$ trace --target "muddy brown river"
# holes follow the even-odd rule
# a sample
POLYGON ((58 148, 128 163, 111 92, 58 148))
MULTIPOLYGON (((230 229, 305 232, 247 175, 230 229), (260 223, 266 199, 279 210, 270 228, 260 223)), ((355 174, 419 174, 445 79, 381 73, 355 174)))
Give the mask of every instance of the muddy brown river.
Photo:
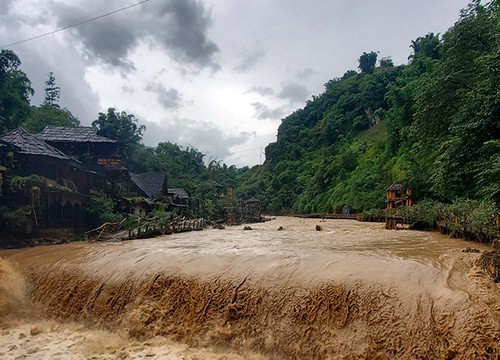
POLYGON ((245 230, 240 226, 171 235, 159 238, 110 243, 73 243, 64 245, 0 251, 0 359, 403 359, 498 359, 500 352, 500 288, 473 264, 480 254, 461 252, 469 246, 488 251, 487 246, 462 241, 435 233, 404 230, 388 232, 381 223, 365 223, 349 220, 325 220, 278 217, 272 221, 251 225, 252 230, 245 230), (320 224, 322 231, 314 230, 320 224))

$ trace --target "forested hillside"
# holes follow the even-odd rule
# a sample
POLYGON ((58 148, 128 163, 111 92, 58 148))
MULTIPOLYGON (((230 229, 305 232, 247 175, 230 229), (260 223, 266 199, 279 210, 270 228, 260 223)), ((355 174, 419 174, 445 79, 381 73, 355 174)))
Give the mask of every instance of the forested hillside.
POLYGON ((238 190, 241 197, 255 196, 262 200, 265 209, 270 212, 334 212, 347 205, 353 211, 364 211, 374 208, 384 208, 385 189, 396 181, 411 188, 416 200, 431 199, 447 203, 460 199, 484 200, 498 204, 500 193, 500 51, 499 5, 494 1, 485 6, 476 1, 464 9, 457 23, 443 35, 430 33, 411 42, 408 64, 395 66, 390 58, 383 58, 377 64, 377 52, 363 53, 359 60, 359 72, 350 70, 341 77, 332 79, 325 84, 325 91, 307 102, 306 106, 283 119, 278 131, 277 142, 267 145, 265 165, 255 167, 245 175, 238 190))

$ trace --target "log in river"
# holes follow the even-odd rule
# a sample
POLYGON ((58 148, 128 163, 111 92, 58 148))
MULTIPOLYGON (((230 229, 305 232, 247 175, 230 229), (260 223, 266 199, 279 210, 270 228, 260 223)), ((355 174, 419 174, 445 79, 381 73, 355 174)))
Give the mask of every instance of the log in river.
POLYGON ((488 246, 469 243, 432 232, 384 230, 384 224, 351 221, 290 218, 280 217, 272 221, 251 225, 253 231, 243 231, 243 226, 238 226, 115 243, 79 243, 0 251, 0 359, 235 359, 497 359, 500 354, 500 287, 473 264, 480 254, 461 251, 470 245, 485 251, 488 246))

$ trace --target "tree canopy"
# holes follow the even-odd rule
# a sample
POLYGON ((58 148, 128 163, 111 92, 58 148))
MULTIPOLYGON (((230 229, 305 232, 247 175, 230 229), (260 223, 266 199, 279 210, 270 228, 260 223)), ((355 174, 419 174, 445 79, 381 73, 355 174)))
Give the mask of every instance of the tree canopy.
POLYGON ((44 104, 59 109, 60 87, 55 84, 55 77, 53 76, 53 72, 49 72, 47 81, 45 83, 45 97, 44 104))
POLYGON ((17 56, 11 50, 0 50, 0 135, 15 128, 23 122, 28 116, 30 112, 30 105, 29 98, 33 95, 34 91, 31 87, 31 83, 25 73, 19 69, 21 62, 17 56))
POLYGON ((98 118, 92 122, 92 126, 97 127, 99 134, 118 141, 124 144, 127 157, 129 158, 132 152, 140 143, 142 139, 142 132, 146 129, 144 125, 140 125, 134 115, 123 112, 118 112, 113 108, 109 108, 106 113, 99 113, 98 118))
POLYGON ((363 72, 368 74, 372 74, 374 72, 376 63, 377 61, 377 56, 378 56, 376 52, 371 51, 370 53, 363 52, 363 53, 358 60, 359 62, 359 69, 363 72))

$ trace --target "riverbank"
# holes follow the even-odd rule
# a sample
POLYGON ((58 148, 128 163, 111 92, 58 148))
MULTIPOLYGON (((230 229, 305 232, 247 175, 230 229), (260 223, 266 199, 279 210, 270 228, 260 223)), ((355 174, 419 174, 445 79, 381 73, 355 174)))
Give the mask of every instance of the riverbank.
MULTIPOLYGON (((338 220, 279 218, 273 221, 253 225, 249 232, 238 226, 117 243, 79 243, 0 252, 1 257, 17 267, 27 282, 26 301, 43 314, 62 321, 68 321, 122 336, 125 346, 159 338, 186 349, 176 355, 179 359, 190 351, 203 350, 233 358, 255 356, 265 358, 351 358, 355 357, 442 358, 495 358, 499 353, 500 325, 500 289, 473 264, 480 254, 461 252, 471 244, 434 233, 415 231, 386 231, 383 224, 338 220), (316 231, 317 224, 323 231, 316 231)), ((30 317, 20 317, 7 329, 10 333, 0 339, 2 345, 27 332, 23 325, 37 326, 30 317)), ((477 244, 481 251, 488 250, 488 246, 477 244)), ((110 358, 118 358, 122 350, 117 351, 110 358)), ((139 357, 129 352, 127 356, 139 357)))

